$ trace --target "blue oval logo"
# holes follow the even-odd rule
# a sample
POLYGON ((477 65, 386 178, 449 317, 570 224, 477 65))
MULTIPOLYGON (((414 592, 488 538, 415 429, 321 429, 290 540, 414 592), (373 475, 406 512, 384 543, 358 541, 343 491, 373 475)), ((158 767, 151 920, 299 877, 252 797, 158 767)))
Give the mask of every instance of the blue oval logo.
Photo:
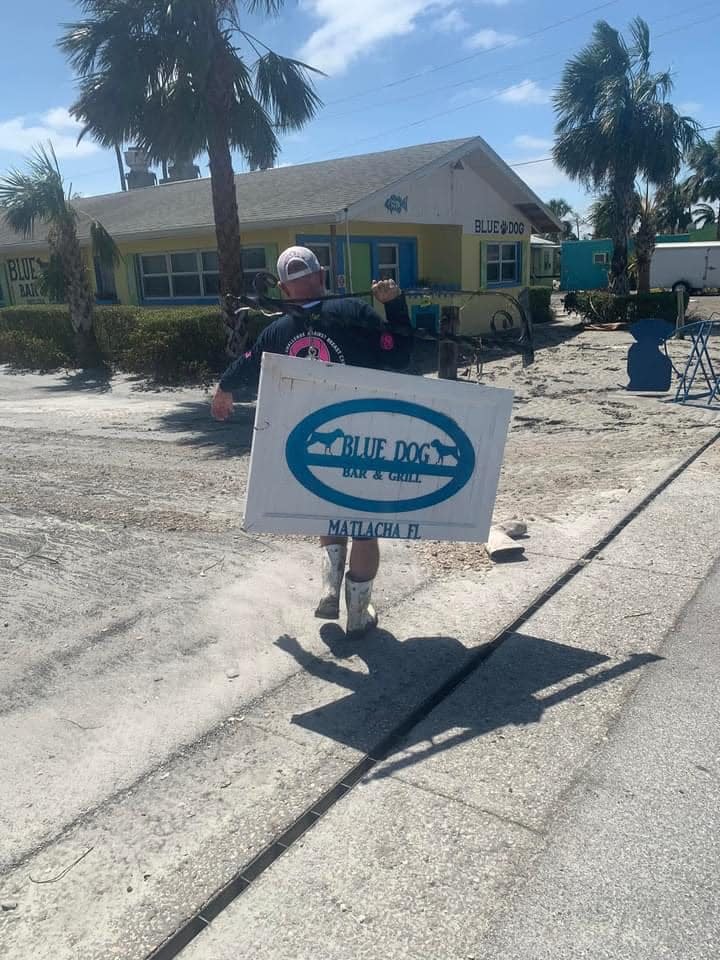
MULTIPOLYGON (((300 484, 313 494, 334 505, 367 513, 399 513, 424 509, 443 502, 454 496, 467 484, 475 469, 475 452, 468 437, 455 421, 443 414, 415 403, 400 400, 379 398, 344 401, 317 410, 298 423, 287 438, 285 454, 289 469, 300 484), (400 436, 396 427, 392 437, 372 436, 354 432, 342 422, 359 414, 399 414, 407 425, 420 422, 435 428, 442 436, 436 436, 424 426, 421 434, 413 437, 411 428, 400 436), (375 481, 387 481, 432 486, 432 490, 413 497, 381 499, 357 495, 348 488, 362 484, 364 490, 375 481), (322 480, 313 470, 323 474, 322 480), (447 477, 447 482, 436 485, 447 477)), ((382 433, 382 420, 368 420, 373 433, 382 433)))

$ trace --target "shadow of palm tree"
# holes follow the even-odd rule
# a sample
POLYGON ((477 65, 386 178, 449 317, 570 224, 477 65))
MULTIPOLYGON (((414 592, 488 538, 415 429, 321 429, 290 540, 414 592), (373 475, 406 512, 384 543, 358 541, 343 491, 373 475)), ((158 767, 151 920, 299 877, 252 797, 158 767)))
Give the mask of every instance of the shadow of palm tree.
POLYGON ((112 372, 109 368, 101 367, 100 368, 79 370, 73 373, 67 372, 61 382, 43 385, 38 388, 50 393, 56 393, 76 391, 85 391, 99 393, 105 393, 112 391, 112 372))
POLYGON ((662 658, 650 653, 641 653, 599 669, 610 660, 606 655, 519 633, 511 635, 492 656, 503 656, 503 670, 493 670, 491 682, 479 668, 478 650, 469 650, 455 638, 443 636, 411 638, 402 642, 387 631, 377 630, 360 642, 352 643, 338 626, 326 624, 320 634, 336 660, 326 660, 303 649, 295 639, 284 635, 275 643, 295 658, 299 665, 318 678, 351 691, 347 695, 292 718, 292 723, 379 759, 390 758, 372 776, 385 778, 426 758, 505 726, 538 723, 546 709, 662 658), (365 663, 367 673, 344 665, 339 660, 355 655, 365 663), (422 749, 391 758, 421 744, 422 749))
POLYGON ((182 402, 165 414, 160 417, 158 422, 168 431, 184 435, 177 440, 183 446, 217 448, 218 453, 230 456, 245 455, 251 447, 255 414, 255 403, 236 403, 232 418, 224 422, 216 421, 211 417, 209 400, 182 402))

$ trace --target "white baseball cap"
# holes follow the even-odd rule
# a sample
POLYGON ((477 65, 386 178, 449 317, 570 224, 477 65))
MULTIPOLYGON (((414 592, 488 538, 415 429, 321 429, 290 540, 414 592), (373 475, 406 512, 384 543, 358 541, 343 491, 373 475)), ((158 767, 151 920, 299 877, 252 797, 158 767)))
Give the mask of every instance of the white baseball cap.
POLYGON ((277 262, 277 273, 281 282, 291 281, 321 271, 322 267, 315 253, 308 248, 301 246, 293 246, 283 251, 280 255, 277 262))

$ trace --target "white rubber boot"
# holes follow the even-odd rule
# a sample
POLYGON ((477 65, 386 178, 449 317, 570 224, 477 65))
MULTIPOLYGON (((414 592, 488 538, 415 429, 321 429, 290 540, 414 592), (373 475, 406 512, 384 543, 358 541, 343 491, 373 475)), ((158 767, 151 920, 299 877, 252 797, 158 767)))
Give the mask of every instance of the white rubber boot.
POLYGON ((346 554, 346 544, 332 544, 322 548, 323 552, 322 563, 322 597, 315 612, 315 617, 332 620, 339 618, 339 610, 340 590, 345 570, 346 554))
POLYGON ((377 625, 378 619, 374 609, 370 602, 374 580, 362 582, 354 581, 348 573, 345 583, 347 614, 347 624, 346 633, 349 638, 356 639, 363 636, 377 625))

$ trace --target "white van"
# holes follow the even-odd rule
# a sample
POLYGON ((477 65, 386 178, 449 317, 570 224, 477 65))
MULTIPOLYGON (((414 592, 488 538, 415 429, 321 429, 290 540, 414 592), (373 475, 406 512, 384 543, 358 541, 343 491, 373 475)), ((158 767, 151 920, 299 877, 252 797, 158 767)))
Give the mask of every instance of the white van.
POLYGON ((652 258, 650 272, 650 287, 676 290, 683 288, 688 292, 702 292, 709 288, 720 288, 720 241, 699 242, 657 244, 652 258))

